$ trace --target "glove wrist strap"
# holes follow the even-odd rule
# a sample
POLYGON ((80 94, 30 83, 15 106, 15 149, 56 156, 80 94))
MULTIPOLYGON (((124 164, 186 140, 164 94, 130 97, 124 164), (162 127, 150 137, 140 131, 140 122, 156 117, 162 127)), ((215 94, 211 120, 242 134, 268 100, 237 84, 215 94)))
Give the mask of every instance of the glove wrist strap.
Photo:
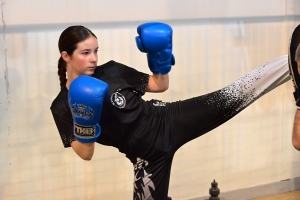
POLYGON ((74 123, 74 133, 76 140, 77 140, 84 143, 89 143, 96 142, 96 141, 100 134, 101 130, 101 128, 98 124, 89 126, 83 126, 76 123, 74 123))

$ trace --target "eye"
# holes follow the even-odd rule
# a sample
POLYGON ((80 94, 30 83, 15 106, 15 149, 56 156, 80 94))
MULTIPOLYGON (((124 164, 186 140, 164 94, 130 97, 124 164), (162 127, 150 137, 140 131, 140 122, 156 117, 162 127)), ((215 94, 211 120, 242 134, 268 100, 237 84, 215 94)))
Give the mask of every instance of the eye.
POLYGON ((98 49, 93 52, 96 54, 98 53, 98 49))
POLYGON ((88 55, 89 53, 87 50, 86 52, 82 52, 83 55, 88 55))

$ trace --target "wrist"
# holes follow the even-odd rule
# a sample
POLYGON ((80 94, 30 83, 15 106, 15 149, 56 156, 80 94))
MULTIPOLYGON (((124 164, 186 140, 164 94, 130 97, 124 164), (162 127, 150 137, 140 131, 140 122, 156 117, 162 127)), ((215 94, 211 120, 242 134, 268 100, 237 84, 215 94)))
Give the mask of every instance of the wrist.
POLYGON ((152 73, 156 75, 158 74, 162 74, 163 75, 167 74, 171 71, 172 65, 176 64, 175 63, 175 59, 172 53, 171 56, 167 56, 158 52, 154 52, 156 53, 148 53, 147 55, 148 65, 152 73))

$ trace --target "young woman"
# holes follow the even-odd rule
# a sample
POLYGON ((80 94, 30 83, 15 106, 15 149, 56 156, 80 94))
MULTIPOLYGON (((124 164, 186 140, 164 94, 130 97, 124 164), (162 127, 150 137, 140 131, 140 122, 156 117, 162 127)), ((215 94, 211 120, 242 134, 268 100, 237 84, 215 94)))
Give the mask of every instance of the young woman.
POLYGON ((96 36, 88 29, 82 26, 71 26, 64 30, 59 39, 59 50, 61 54, 58 65, 58 74, 60 79, 61 91, 51 105, 51 110, 64 146, 73 148, 76 153, 84 160, 88 160, 92 158, 95 146, 95 142, 85 143, 77 141, 74 136, 72 114, 68 102, 68 90, 71 82, 81 75, 88 75, 107 83, 109 87, 108 93, 103 102, 100 124, 102 131, 96 142, 102 144, 116 147, 132 162, 134 169, 134 200, 149 199, 161 200, 167 198, 172 160, 176 150, 186 143, 206 133, 222 124, 237 114, 260 97, 290 79, 289 74, 287 56, 283 56, 269 62, 251 71, 227 87, 208 94, 177 102, 164 102, 157 100, 143 101, 142 96, 147 92, 163 92, 168 89, 169 80, 168 73, 150 75, 138 71, 123 64, 113 61, 97 66, 97 55, 98 45, 96 36))

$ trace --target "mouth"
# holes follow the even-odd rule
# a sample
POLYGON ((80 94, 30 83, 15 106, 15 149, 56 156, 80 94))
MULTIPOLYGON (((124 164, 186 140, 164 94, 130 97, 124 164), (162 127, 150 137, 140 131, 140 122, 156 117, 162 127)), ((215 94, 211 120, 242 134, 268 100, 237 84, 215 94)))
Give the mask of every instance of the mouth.
POLYGON ((89 70, 95 70, 96 66, 91 66, 93 67, 88 67, 89 70))

